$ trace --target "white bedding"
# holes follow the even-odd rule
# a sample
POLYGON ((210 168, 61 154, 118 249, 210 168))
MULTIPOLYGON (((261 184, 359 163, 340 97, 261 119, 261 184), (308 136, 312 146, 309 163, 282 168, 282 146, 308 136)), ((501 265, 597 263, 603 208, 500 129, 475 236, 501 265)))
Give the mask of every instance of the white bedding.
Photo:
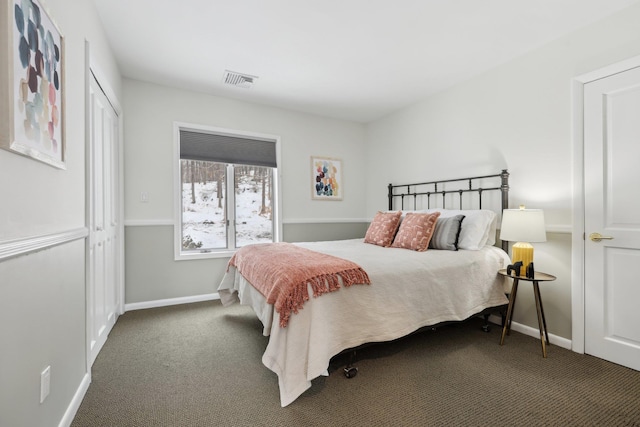
POLYGON ((278 315, 259 293, 232 266, 224 277, 218 289, 223 305, 239 302, 252 307, 264 326, 263 334, 271 336, 262 359, 265 366, 277 374, 279 382, 281 405, 286 407, 311 386, 311 380, 326 373, 331 358, 343 350, 366 343, 388 341, 407 335, 421 327, 448 321, 463 320, 487 308, 507 304, 505 293, 509 288, 505 278, 497 274, 498 270, 507 266, 510 261, 506 253, 498 247, 488 246, 476 251, 463 250, 457 251, 431 250, 420 252, 396 248, 386 248, 364 243, 362 239, 297 244, 303 247, 354 261, 367 272, 371 280, 371 285, 355 285, 308 300, 300 312, 292 315, 286 328, 278 327, 278 315))

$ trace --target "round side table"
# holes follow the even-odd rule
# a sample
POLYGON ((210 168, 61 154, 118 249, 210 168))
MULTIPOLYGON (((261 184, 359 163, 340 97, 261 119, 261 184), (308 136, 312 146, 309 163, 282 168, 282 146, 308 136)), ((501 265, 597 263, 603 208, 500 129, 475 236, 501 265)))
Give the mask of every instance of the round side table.
POLYGON ((508 275, 506 269, 500 269, 497 274, 513 279, 512 289, 510 295, 507 313, 501 336, 500 345, 503 345, 505 336, 510 333, 513 311, 516 299, 519 281, 523 281, 532 282, 536 306, 540 335, 543 357, 547 358, 546 344, 549 344, 546 322, 541 298, 539 288, 539 282, 545 282, 557 280, 555 276, 540 272, 534 272, 534 278, 523 276, 508 275))

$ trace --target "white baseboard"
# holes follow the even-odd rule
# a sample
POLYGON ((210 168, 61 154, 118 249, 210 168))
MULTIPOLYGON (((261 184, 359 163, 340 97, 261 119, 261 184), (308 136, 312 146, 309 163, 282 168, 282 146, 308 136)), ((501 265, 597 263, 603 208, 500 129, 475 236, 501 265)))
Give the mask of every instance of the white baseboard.
POLYGON ((59 424, 59 427, 69 427, 71 424, 77 412, 88 389, 91 382, 91 373, 86 373, 83 378, 67 409, 64 414, 59 424))
POLYGON ((129 311, 152 308, 183 304, 206 301, 221 299, 217 293, 213 293, 211 294, 207 294, 184 297, 166 299, 142 302, 125 304, 124 311, 129 311))
MULTIPOLYGON (((539 339, 540 335, 539 329, 530 327, 516 322, 512 322, 511 326, 511 330, 539 339)), ((572 341, 568 339, 554 335, 555 334, 548 334, 549 339, 549 343, 572 351, 572 341)), ((502 319, 496 315, 492 315, 488 318, 491 322, 499 325, 502 323, 502 319)))

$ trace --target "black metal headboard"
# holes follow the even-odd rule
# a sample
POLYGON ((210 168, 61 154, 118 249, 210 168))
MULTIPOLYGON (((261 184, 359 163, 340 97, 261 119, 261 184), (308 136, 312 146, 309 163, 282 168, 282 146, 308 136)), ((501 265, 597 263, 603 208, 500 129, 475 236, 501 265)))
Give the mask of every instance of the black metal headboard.
MULTIPOLYGON (((466 193, 478 193, 478 204, 477 209, 482 209, 482 196, 484 192, 493 191, 501 191, 501 210, 508 209, 509 199, 509 173, 505 168, 500 174, 460 178, 408 184, 388 185, 388 206, 389 210, 394 210, 394 200, 400 197, 401 203, 400 209, 405 209, 405 198, 414 203, 412 209, 417 209, 418 199, 422 200, 426 198, 426 207, 430 209, 432 199, 441 196, 441 207, 445 209, 447 200, 447 195, 458 194, 459 206, 454 208, 463 209, 463 195, 466 193), (494 187, 491 183, 496 182, 494 187)), ((508 249, 508 242, 502 241, 502 247, 506 252, 508 249)), ((451 195, 449 200, 451 203, 451 195)))

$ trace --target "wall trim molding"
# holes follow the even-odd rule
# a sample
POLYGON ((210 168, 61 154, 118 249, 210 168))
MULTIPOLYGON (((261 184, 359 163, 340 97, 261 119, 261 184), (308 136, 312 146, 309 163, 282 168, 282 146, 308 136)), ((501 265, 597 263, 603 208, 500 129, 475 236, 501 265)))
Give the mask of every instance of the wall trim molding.
MULTIPOLYGON (((540 333, 538 329, 527 326, 516 322, 512 322, 511 326, 511 330, 533 337, 539 340, 540 338, 540 333)), ((572 351, 572 341, 568 339, 552 334, 548 334, 549 339, 549 343, 572 351)), ((489 318, 490 321, 501 327, 502 318, 496 315, 491 315, 489 318)))
MULTIPOLYGON (((301 218, 294 219, 282 220, 283 224, 320 224, 325 223, 329 224, 340 223, 367 223, 371 222, 372 218, 307 218, 309 219, 301 218)), ((134 220, 124 220, 124 226, 174 226, 174 219, 136 219, 134 220)))
POLYGON ((29 254, 80 239, 86 238, 89 233, 87 227, 83 227, 58 233, 34 236, 4 241, 0 241, 0 262, 13 257, 29 254))
POLYGON ((125 226, 174 226, 174 219, 135 219, 133 220, 125 220, 124 223, 125 226))
POLYGON ((549 223, 546 227, 546 231, 549 233, 564 234, 572 234, 573 230, 573 226, 571 225, 555 225, 553 224, 549 225, 549 223))
MULTIPOLYGON (((558 234, 572 234, 573 230, 573 226, 571 225, 555 224, 546 224, 545 226, 545 230, 547 233, 558 234)), ((499 226, 497 230, 501 230, 499 226)))
POLYGON ((296 218, 291 219, 287 219, 283 220, 283 224, 302 224, 335 223, 367 223, 371 222, 371 219, 363 218, 296 218))
POLYGON ((71 425, 74 418, 91 383, 91 376, 90 372, 84 374, 84 376, 70 403, 58 425, 60 427, 68 427, 71 425))
POLYGON ((154 308, 175 305, 199 302, 217 300, 221 299, 220 298, 218 293, 212 293, 210 294, 196 295, 192 296, 173 298, 141 302, 125 304, 125 312, 143 309, 154 308))

